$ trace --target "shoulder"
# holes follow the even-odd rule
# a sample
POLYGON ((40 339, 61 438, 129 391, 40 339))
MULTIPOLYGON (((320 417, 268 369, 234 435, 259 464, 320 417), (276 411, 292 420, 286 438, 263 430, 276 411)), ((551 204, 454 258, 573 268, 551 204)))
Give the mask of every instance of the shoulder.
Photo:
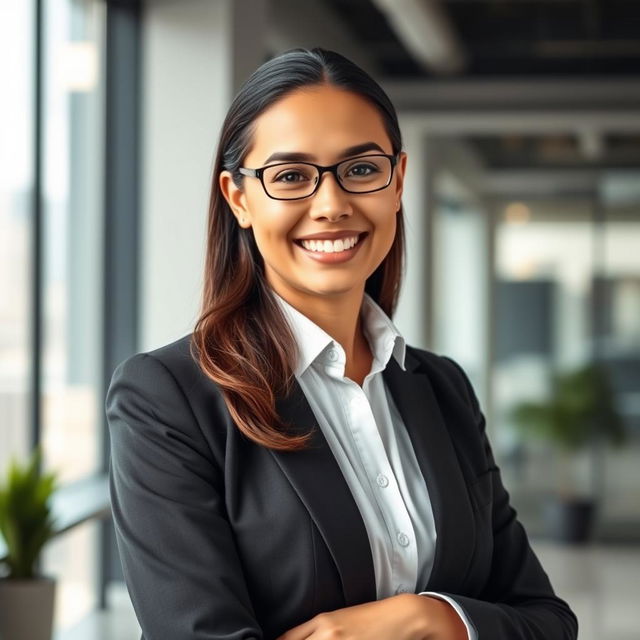
POLYGON ((220 387, 203 372, 191 352, 191 333, 180 339, 152 350, 135 353, 121 362, 114 370, 105 399, 105 408, 111 432, 120 432, 123 425, 135 425, 136 432, 155 438, 162 434, 171 434, 170 438, 186 439, 203 451, 219 452, 224 450, 224 442, 228 433, 234 431, 233 422, 225 403, 220 387))
POLYGON ((224 405, 220 389, 217 384, 205 375, 191 350, 192 334, 187 334, 181 338, 155 349, 136 353, 121 361, 113 372, 108 392, 107 402, 116 396, 125 397, 132 394, 142 394, 155 399, 159 406, 165 406, 169 403, 174 404, 189 405, 194 408, 206 403, 208 409, 215 409, 224 413, 224 405))
POLYGON ((192 334, 187 334, 181 338, 153 350, 137 352, 129 356, 119 363, 113 373, 112 379, 120 377, 124 375, 144 378, 149 375, 157 376, 159 371, 164 371, 164 374, 184 381, 202 374, 198 364, 191 353, 191 340, 192 334))
POLYGON ((450 397, 455 400, 463 402, 471 407, 475 412, 479 410, 477 397, 468 376, 462 367, 452 358, 429 350, 407 345, 406 350, 408 368, 411 364, 418 370, 427 374, 436 394, 439 398, 450 397))

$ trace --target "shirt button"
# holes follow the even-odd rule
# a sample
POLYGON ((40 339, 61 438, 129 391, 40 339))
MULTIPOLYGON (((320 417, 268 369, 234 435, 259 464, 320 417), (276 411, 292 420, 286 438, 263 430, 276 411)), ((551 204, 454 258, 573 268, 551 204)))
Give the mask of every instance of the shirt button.
POLYGON ((408 591, 408 590, 403 584, 399 585, 395 592, 396 594, 407 593, 408 591))
POLYGON ((338 360, 339 356, 339 355, 336 349, 330 349, 328 352, 328 357, 330 361, 334 362, 338 360))
POLYGON ((388 478, 383 474, 378 474, 377 478, 376 479, 378 485, 383 488, 388 486, 389 482, 388 478))
POLYGON ((404 547, 408 546, 410 541, 408 536, 404 533, 400 532, 397 535, 397 539, 400 545, 404 547))

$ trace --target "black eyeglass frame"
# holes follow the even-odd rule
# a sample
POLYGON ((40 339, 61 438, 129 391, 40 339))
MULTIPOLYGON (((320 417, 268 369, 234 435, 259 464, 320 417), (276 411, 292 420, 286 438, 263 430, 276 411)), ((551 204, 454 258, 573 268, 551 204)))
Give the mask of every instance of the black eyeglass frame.
POLYGON ((304 199, 311 197, 317 192, 321 183, 323 174, 326 172, 332 173, 337 183, 345 192, 355 194, 366 194, 371 193, 385 189, 390 185, 393 177, 394 169, 397 163, 399 154, 392 155, 388 154, 371 154, 344 159, 330 166, 324 166, 308 162, 302 162, 292 161, 277 163, 254 169, 243 167, 238 167, 238 172, 244 176, 255 177, 259 179, 266 195, 272 199, 284 201, 290 201, 304 199), (281 198, 270 195, 264 183, 263 175, 265 170, 284 165, 290 165, 297 164, 312 166, 318 170, 319 174, 316 184, 312 192, 307 195, 294 198, 281 198), (391 169, 388 181, 384 186, 368 191, 353 191, 345 188, 340 179, 336 168, 343 163, 363 159, 375 157, 385 157, 390 161, 391 169))

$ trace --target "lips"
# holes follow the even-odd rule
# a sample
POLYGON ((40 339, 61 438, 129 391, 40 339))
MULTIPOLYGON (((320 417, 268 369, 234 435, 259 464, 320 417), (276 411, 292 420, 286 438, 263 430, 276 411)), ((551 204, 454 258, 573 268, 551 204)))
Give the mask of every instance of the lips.
MULTIPOLYGON (((316 243, 325 242, 320 240, 307 242, 295 241, 294 242, 304 254, 308 258, 318 263, 322 263, 328 265, 333 265, 350 261, 357 255, 369 234, 365 232, 353 237, 358 237, 357 243, 349 248, 337 249, 334 244, 334 251, 327 251, 304 247, 304 244, 312 246, 316 245, 316 243)), ((338 248, 342 243, 342 238, 336 241, 338 248)))

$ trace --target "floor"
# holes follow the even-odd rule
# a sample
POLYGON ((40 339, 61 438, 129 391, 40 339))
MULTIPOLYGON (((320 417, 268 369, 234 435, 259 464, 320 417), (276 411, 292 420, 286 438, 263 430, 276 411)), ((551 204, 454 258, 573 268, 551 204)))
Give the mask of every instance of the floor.
POLYGON ((110 607, 106 612, 94 612, 72 628, 56 634, 54 640, 140 640, 140 630, 125 587, 121 585, 114 585, 109 589, 108 596, 110 607))
POLYGON ((638 591, 640 571, 640 547, 602 546, 573 547, 559 546, 550 543, 532 542, 533 546, 550 578, 555 592, 570 604, 579 621, 579 640, 638 640, 640 636, 637 614, 639 604, 638 591))
MULTIPOLYGON (((639 578, 640 574, 640 547, 601 546, 569 547, 534 540, 532 544, 550 578, 557 594, 569 602, 577 616, 580 624, 579 640, 638 640, 640 636, 637 619, 639 578)), ((123 588, 114 588, 110 593, 111 610, 104 613, 94 613, 72 629, 56 635, 55 640, 140 640, 140 631, 126 592, 123 588)))

